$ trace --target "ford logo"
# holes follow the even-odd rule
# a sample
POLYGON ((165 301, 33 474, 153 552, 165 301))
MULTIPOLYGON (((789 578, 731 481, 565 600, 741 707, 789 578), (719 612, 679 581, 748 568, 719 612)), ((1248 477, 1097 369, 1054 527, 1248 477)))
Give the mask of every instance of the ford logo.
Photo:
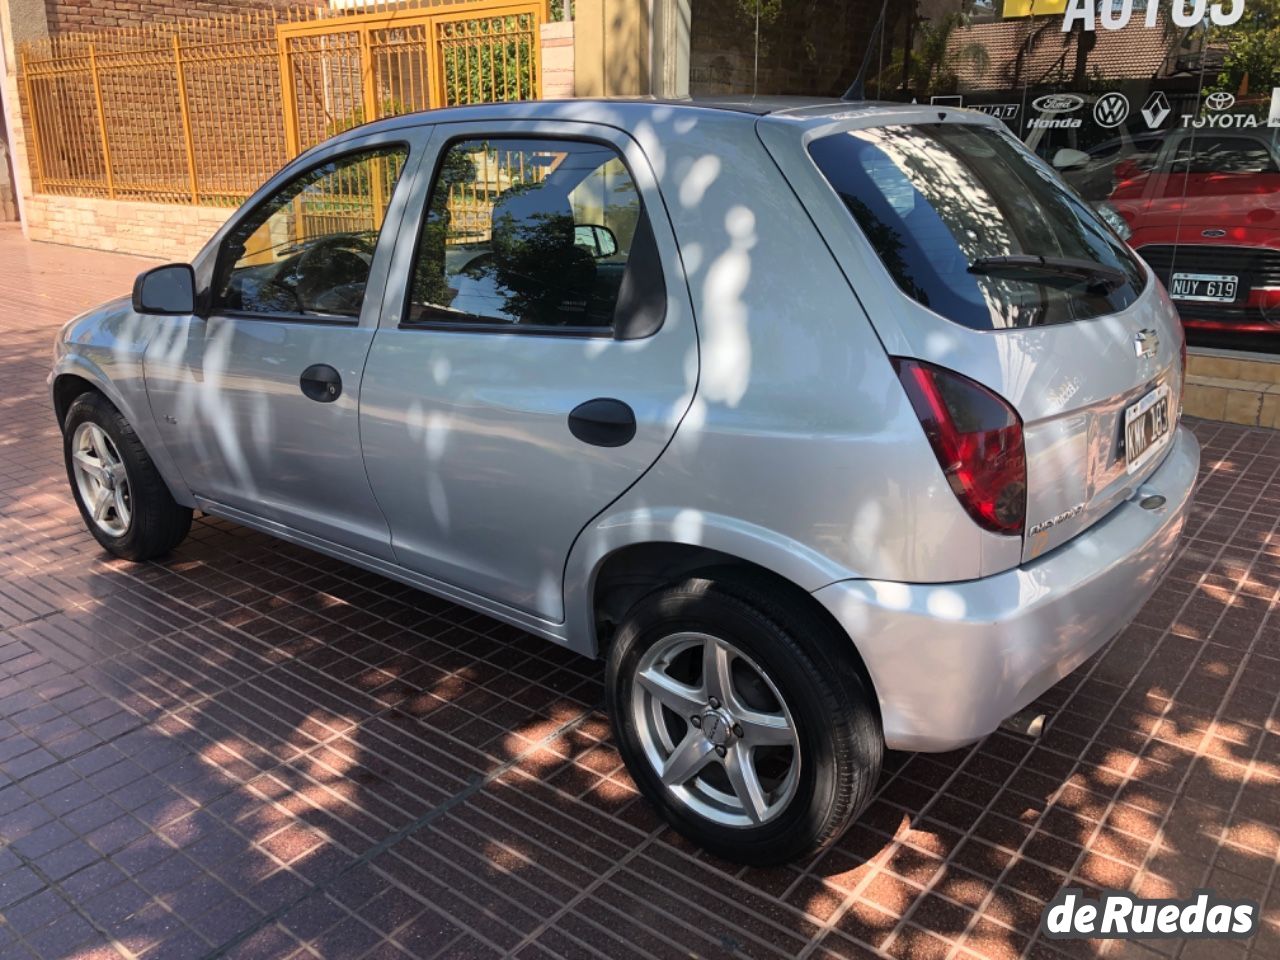
POLYGON ((1202 230, 1202 237, 1213 239, 1225 237, 1227 232, 1223 229, 1215 229, 1202 230))
POLYGON ((1074 94, 1050 94, 1038 98, 1033 103, 1034 109, 1047 113, 1062 113, 1075 111, 1085 104, 1083 98, 1074 94))

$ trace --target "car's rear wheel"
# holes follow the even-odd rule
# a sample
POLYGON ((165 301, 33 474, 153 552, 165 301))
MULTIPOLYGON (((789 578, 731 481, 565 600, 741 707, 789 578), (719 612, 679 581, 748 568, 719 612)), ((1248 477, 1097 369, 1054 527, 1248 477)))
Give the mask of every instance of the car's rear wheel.
POLYGON ((607 673, 609 707, 620 750, 641 791, 679 832, 717 855, 740 862, 769 865, 807 855, 834 839, 869 801, 879 775, 884 740, 870 690, 843 637, 837 637, 817 618, 782 603, 764 589, 697 577, 649 595, 629 611, 610 650, 607 673))
POLYGON ((64 456, 73 495, 88 529, 105 549, 122 558, 139 561, 166 554, 182 541, 189 529, 193 511, 177 504, 127 419, 99 393, 84 393, 71 404, 64 423, 64 456))

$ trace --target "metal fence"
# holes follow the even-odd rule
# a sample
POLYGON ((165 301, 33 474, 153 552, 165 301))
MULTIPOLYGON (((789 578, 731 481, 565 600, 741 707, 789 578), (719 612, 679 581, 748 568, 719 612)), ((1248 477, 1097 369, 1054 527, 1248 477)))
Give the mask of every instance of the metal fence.
POLYGON ((373 0, 340 8, 265 10, 236 16, 54 37, 21 48, 21 82, 34 189, 42 193, 211 205, 237 205, 291 157, 312 144, 365 121, 415 110, 475 102, 532 99, 540 92, 540 25, 550 17, 549 0, 373 0))

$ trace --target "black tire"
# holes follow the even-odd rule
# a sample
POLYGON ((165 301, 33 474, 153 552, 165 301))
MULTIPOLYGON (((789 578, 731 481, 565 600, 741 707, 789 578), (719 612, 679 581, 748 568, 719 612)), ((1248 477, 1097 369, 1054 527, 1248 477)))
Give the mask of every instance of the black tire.
POLYGON ((874 696, 846 636, 839 635, 799 602, 786 603, 787 593, 725 579, 694 578, 649 594, 627 613, 608 654, 605 695, 619 749, 641 792, 679 833, 712 853, 732 861, 756 865, 772 865, 808 856, 832 842, 869 803, 878 780, 885 747, 874 696), (668 789, 647 755, 631 707, 637 671, 650 647, 677 633, 702 633, 727 639, 765 672, 789 710, 800 742, 800 774, 790 801, 773 818, 756 825, 727 826, 697 812, 668 789))
POLYGON ((88 529, 103 547, 116 556, 133 561, 144 561, 167 554, 184 539, 190 528, 193 511, 176 503, 162 477, 129 422, 105 397, 95 392, 85 392, 70 405, 63 426, 64 459, 73 496, 88 529), (86 422, 95 424, 106 433, 119 456, 127 475, 131 513, 128 525, 122 534, 114 536, 99 527, 89 506, 84 502, 73 466, 73 441, 77 428, 86 422))

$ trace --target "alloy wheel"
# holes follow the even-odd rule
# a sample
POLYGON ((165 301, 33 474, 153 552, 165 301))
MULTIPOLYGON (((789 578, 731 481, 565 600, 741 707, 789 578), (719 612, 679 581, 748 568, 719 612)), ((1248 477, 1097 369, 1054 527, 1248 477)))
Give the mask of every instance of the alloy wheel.
POLYGON ((86 420, 76 428, 72 441, 72 468, 80 496, 96 527, 113 537, 121 537, 128 531, 132 516, 132 503, 128 475, 119 453, 112 440, 98 424, 86 420))
POLYGON ((636 668, 630 707, 646 758, 671 795, 692 811, 720 825, 745 828, 761 826, 784 813, 799 784, 801 748, 794 720, 780 692, 763 669, 729 640, 703 633, 683 632, 664 637, 647 650, 636 668))

